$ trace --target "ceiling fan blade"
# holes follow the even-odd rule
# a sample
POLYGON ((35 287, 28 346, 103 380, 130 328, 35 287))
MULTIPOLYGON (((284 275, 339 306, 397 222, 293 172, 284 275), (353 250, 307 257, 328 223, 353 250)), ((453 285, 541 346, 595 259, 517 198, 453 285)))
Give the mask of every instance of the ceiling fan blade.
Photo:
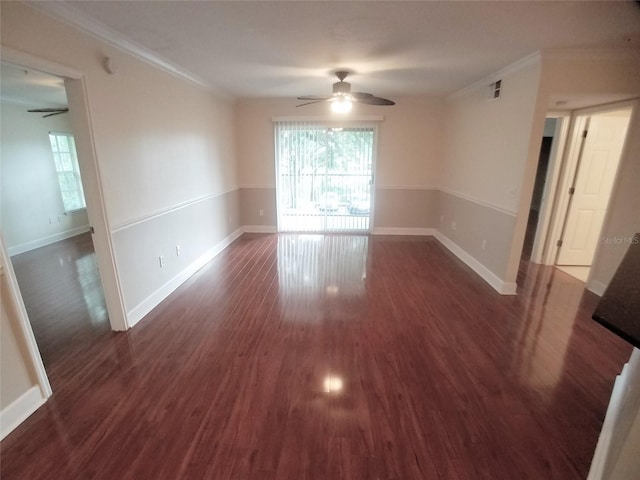
POLYGON ((300 107, 312 104, 319 103, 327 102, 332 100, 332 97, 328 98, 327 98, 315 100, 304 103, 297 105, 296 106, 296 107, 300 107))
POLYGON ((334 97, 332 96, 320 96, 309 95, 305 96, 301 96, 297 97, 298 100, 319 101, 328 100, 334 97))
POLYGON ((54 108, 35 108, 31 110, 27 110, 27 112, 34 113, 45 113, 58 112, 62 113, 70 111, 69 110, 69 109, 65 107, 56 107, 54 108))
POLYGON ((63 114, 68 112, 68 109, 63 109, 65 110, 56 111, 52 113, 48 113, 41 118, 45 118, 57 115, 63 114))
POLYGON ((369 98, 373 97, 373 95, 369 93, 361 92, 352 92, 350 95, 354 98, 360 100, 358 99, 365 98, 369 98))
POLYGON ((382 106, 388 106, 395 105, 395 102, 384 98, 378 97, 371 95, 372 96, 365 95, 367 96, 353 97, 360 103, 371 105, 382 106))
POLYGON ((66 107, 57 107, 53 108, 47 108, 31 109, 27 110, 27 112, 32 113, 44 113, 48 114, 43 116, 42 118, 46 118, 51 116, 60 114, 65 113, 66 113, 70 110, 66 107))

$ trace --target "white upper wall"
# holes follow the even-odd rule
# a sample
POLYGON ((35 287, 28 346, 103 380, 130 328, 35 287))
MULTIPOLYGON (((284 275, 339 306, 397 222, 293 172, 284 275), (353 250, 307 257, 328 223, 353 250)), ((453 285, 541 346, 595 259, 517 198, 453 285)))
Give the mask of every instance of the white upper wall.
POLYGON ((540 72, 540 63, 534 59, 517 70, 495 77, 502 80, 502 98, 495 100, 489 100, 489 86, 492 81, 480 82, 449 98, 446 105, 444 146, 445 155, 442 162, 441 185, 443 189, 513 213, 518 210, 520 191, 527 155, 540 72))
POLYGON ((376 186, 391 188, 423 188, 437 185, 438 166, 441 159, 442 112, 443 102, 435 98, 393 98, 397 105, 389 107, 375 107, 357 104, 349 115, 342 117, 331 113, 327 104, 318 104, 295 108, 300 101, 288 99, 271 100, 263 99, 241 99, 236 106, 237 151, 239 163, 239 184, 245 187, 275 187, 275 170, 273 117, 279 116, 317 119, 325 116, 328 120, 356 118, 360 116, 383 116, 384 120, 379 123, 377 153, 376 186))
POLYGON ((2 4, 1 41, 3 45, 79 70, 85 74, 97 157, 102 181, 107 212, 112 228, 128 222, 201 197, 235 189, 237 184, 234 152, 233 105, 214 97, 210 92, 145 63, 40 13, 19 2, 2 4), (104 56, 110 56, 118 69, 116 75, 108 75, 103 66, 104 56))

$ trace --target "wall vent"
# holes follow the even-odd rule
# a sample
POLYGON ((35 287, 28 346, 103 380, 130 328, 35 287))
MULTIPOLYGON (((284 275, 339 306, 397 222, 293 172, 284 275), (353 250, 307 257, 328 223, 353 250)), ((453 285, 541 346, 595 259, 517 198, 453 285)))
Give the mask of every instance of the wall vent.
POLYGON ((489 89, 489 100, 496 100, 500 98, 501 96, 501 92, 502 82, 501 80, 497 80, 496 82, 490 84, 489 89))

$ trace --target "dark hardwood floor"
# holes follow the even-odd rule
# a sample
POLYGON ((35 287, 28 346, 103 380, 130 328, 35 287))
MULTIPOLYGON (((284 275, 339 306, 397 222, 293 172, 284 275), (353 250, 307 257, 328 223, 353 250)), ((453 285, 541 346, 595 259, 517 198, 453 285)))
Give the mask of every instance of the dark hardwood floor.
POLYGON ((519 296, 500 296, 432 238, 293 235, 244 235, 183 285, 133 329, 125 333, 111 333, 101 321, 91 325, 89 302, 75 302, 86 317, 77 316, 77 326, 58 318, 45 293, 57 280, 57 274, 46 275, 40 292, 24 292, 32 314, 53 323, 33 322, 47 364, 55 395, 1 444, 1 479, 398 479, 553 479, 585 479, 616 375, 630 355, 631 347, 590 319, 598 297, 583 290, 583 284, 555 269, 524 264, 520 271, 519 296), (90 323, 92 332, 76 336, 59 330, 83 331, 90 323))

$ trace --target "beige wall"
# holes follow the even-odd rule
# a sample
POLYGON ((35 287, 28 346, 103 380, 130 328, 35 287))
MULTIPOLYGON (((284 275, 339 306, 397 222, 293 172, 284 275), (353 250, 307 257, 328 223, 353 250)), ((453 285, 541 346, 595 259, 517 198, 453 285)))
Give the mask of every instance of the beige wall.
POLYGON ((0 203, 1 209, 0 218, 5 241, 10 254, 18 253, 42 246, 88 229, 89 224, 86 211, 65 215, 49 140, 48 132, 72 133, 68 115, 58 115, 43 119, 41 114, 26 112, 31 106, 12 104, 1 102, 1 138, 0 153, 2 160, 0 167, 0 203))
POLYGON ((148 298, 158 291, 158 279, 166 276, 167 270, 160 270, 158 255, 173 259, 172 272, 187 271, 191 260, 207 253, 233 225, 240 225, 237 194, 230 195, 232 205, 222 202, 222 208, 211 199, 227 195, 237 189, 234 128, 234 107, 232 103, 215 97, 209 91, 156 68, 17 2, 2 4, 2 45, 84 72, 96 155, 110 234, 119 238, 113 245, 123 298, 127 299, 127 309, 132 308, 131 299, 148 298), (185 254, 175 259, 175 225, 184 225, 193 219, 195 211, 207 221, 190 223, 190 236, 184 238, 181 247, 185 254), (109 75, 101 65, 107 54, 117 67, 116 75, 109 75), (128 260, 133 252, 137 252, 136 265, 146 266, 142 271, 134 270, 128 260))
MULTIPOLYGON (((415 202, 416 191, 437 185, 441 152, 443 102, 437 99, 411 98, 395 98, 396 106, 383 108, 356 104, 350 118, 361 116, 382 115, 385 119, 379 123, 375 179, 377 189, 403 191, 407 199, 399 208, 397 217, 382 212, 376 214, 375 227, 388 227, 397 226, 414 227, 417 219, 433 206, 415 202), (398 218, 411 219, 407 225, 398 225, 398 218)), ((236 106, 236 131, 239 179, 243 209, 243 219, 245 225, 275 225, 275 169, 273 117, 312 117, 341 118, 331 114, 325 104, 312 105, 302 108, 296 108, 297 100, 241 99, 236 106), (261 207, 265 212, 260 218, 258 212, 261 207)), ((377 208, 383 208, 382 203, 377 203, 377 208)), ((385 195, 377 190, 376 194, 385 195)))
POLYGON ((515 213, 517 209, 531 131, 540 71, 539 62, 534 61, 530 65, 502 77, 502 98, 492 101, 487 98, 489 81, 451 97, 447 103, 445 131, 445 153, 442 165, 441 187, 446 190, 461 193, 470 198, 515 213))
MULTIPOLYGON (((518 214, 509 256, 509 260, 505 279, 515 282, 525 234, 529 207, 533 188, 545 118, 553 99, 568 98, 592 99, 594 105, 601 103, 603 98, 632 98, 640 96, 640 56, 637 51, 622 50, 616 53, 608 52, 576 52, 572 54, 543 53, 540 85, 532 121, 531 132, 520 195, 518 214)), ((603 236, 622 236, 637 224, 640 207, 625 202, 633 198, 639 184, 630 178, 619 187, 615 186, 612 195, 611 206, 605 219, 603 236)), ((617 249, 602 248, 604 258, 596 251, 592 280, 606 286, 611 276, 611 265, 620 263, 622 253, 617 249)), ((636 158, 632 157, 634 150, 637 156, 638 129, 636 123, 630 127, 628 138, 630 147, 621 159, 621 172, 634 173, 636 158)))
POLYGON ((434 189, 382 188, 377 188, 375 194, 374 233, 379 229, 391 228, 404 229, 429 229, 436 227, 436 217, 438 210, 438 190, 434 189))
MULTIPOLYGON (((506 274, 525 168, 532 129, 540 72, 540 60, 534 58, 516 69, 496 74, 496 79, 502 79, 502 98, 489 101, 487 93, 490 80, 470 87, 449 98, 446 106, 444 146, 445 150, 442 165, 440 207, 438 215, 443 220, 439 227, 440 232, 489 270, 502 282, 513 283, 516 278, 508 279, 506 274)), ((542 137, 542 123, 538 140, 542 137)))

